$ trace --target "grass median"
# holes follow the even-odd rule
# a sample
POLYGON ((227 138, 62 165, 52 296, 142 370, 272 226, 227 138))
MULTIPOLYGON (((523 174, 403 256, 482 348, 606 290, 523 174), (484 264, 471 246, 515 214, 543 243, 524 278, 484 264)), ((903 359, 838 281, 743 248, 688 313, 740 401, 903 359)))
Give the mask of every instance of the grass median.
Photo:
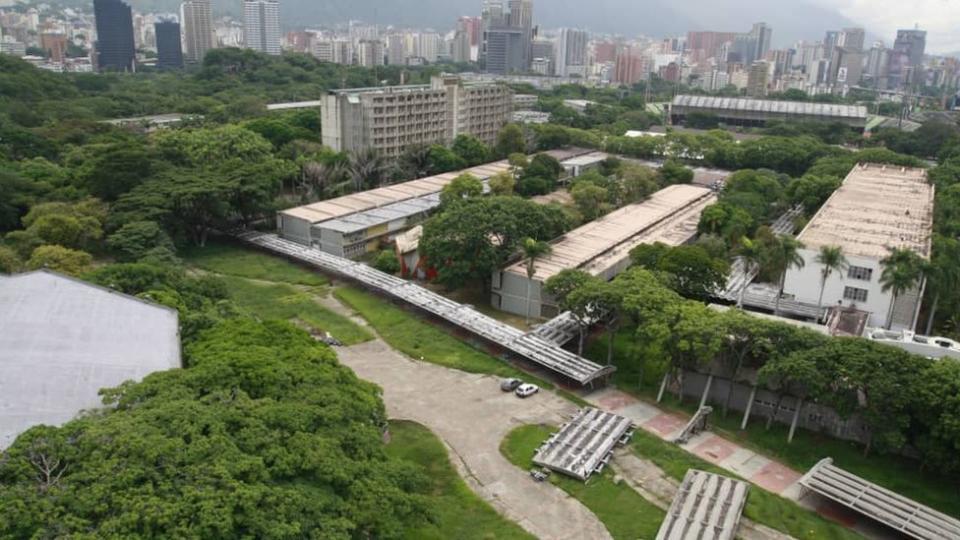
POLYGON ((203 270, 221 275, 297 285, 314 286, 326 285, 330 282, 324 275, 293 263, 285 259, 228 241, 211 241, 206 246, 189 248, 183 254, 185 261, 194 266, 203 270))
MULTIPOLYGON (((607 469, 602 474, 592 476, 586 483, 557 474, 551 474, 549 481, 576 499, 593 512, 615 539, 654 538, 665 516, 665 512, 645 499, 625 482, 614 482, 612 469, 607 469)), ((521 469, 517 474, 523 474, 533 466, 532 459, 538 446, 554 432, 557 428, 543 425, 526 425, 517 428, 510 432, 501 444, 500 451, 509 461, 521 469)))
MULTIPOLYGON (((857 534, 839 525, 829 521, 791 501, 769 492, 755 485, 751 485, 744 514, 747 518, 800 539, 834 539, 838 540, 861 538, 857 534)), ((632 450, 641 458, 653 462, 669 476, 681 482, 688 469, 697 469, 735 478, 730 472, 707 462, 675 445, 641 430, 636 430, 631 443, 632 450)))
POLYGON ((415 422, 394 420, 390 422, 391 441, 386 447, 387 454, 421 467, 429 479, 429 483, 421 493, 428 498, 434 521, 406 530, 405 538, 426 540, 453 538, 467 540, 478 539, 530 539, 535 538, 513 522, 503 517, 471 490, 461 478, 450 462, 448 453, 441 441, 429 429, 415 422))

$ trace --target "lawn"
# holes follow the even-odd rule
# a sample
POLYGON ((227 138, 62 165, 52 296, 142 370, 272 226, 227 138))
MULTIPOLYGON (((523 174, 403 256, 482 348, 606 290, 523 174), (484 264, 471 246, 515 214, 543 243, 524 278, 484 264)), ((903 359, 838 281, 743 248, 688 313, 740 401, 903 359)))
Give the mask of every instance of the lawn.
POLYGON ((361 315, 389 345, 410 357, 472 373, 490 374, 502 377, 517 377, 534 383, 551 390, 554 386, 548 382, 521 371, 508 363, 470 345, 451 335, 442 329, 423 320, 413 313, 405 310, 373 294, 349 287, 341 287, 334 290, 334 295, 361 315))
MULTIPOLYGON (((645 499, 626 483, 614 483, 612 470, 608 469, 601 474, 592 476, 586 483, 557 474, 551 474, 550 482, 566 492, 592 511, 615 539, 654 538, 666 513, 645 499)), ((517 428, 510 432, 501 444, 500 451, 505 457, 524 472, 533 467, 532 459, 537 447, 557 429, 542 425, 526 425, 517 428)))
POLYGON ((204 247, 193 247, 183 252, 185 262, 209 272, 230 276, 300 285, 317 286, 328 284, 329 280, 321 274, 278 257, 233 243, 225 241, 211 241, 204 247))
MULTIPOLYGON (((712 429, 726 438, 781 462, 798 471, 805 472, 824 457, 832 457, 836 465, 886 488, 955 517, 960 517, 960 496, 955 478, 922 473, 915 461, 904 457, 877 455, 864 456, 862 446, 798 428, 792 443, 786 443, 788 426, 775 423, 768 432, 764 427, 764 419, 754 415, 746 431, 739 430, 742 413, 731 411, 726 419, 718 411, 711 419, 712 429)), ((650 401, 654 401, 664 369, 649 361, 645 370, 644 385, 638 389, 639 371, 635 362, 625 362, 624 358, 630 358, 630 348, 633 337, 629 332, 623 331, 616 336, 614 362, 618 369, 613 378, 614 385, 626 392, 650 401)), ((659 407, 669 410, 679 410, 691 415, 697 406, 696 400, 688 399, 685 404, 678 404, 674 395, 667 393, 659 407)), ((606 361, 606 337, 602 336, 588 343, 585 356, 596 361, 606 361)))
POLYGON ((434 515, 434 522, 416 527, 405 532, 406 539, 442 539, 453 538, 466 540, 475 539, 530 539, 535 538, 515 523, 503 517, 471 490, 461 478, 451 464, 446 449, 440 440, 427 428, 414 422, 392 420, 390 424, 391 440, 386 447, 387 453, 401 460, 415 464, 423 469, 429 479, 429 484, 423 492, 429 499, 429 506, 434 515))
MULTIPOLYGON (((800 539, 849 539, 860 538, 857 534, 823 518, 791 501, 766 491, 755 485, 751 485, 744 515, 752 520, 800 539)), ((636 430, 630 446, 638 456, 654 463, 668 475, 678 481, 682 480, 688 469, 694 468, 736 478, 732 473, 703 460, 673 444, 641 430, 636 430)))
POLYGON ((311 294, 286 283, 264 283, 239 277, 222 276, 233 299, 240 307, 263 319, 297 320, 321 332, 328 332, 346 345, 351 345, 370 340, 374 337, 366 330, 347 318, 319 305, 311 294))

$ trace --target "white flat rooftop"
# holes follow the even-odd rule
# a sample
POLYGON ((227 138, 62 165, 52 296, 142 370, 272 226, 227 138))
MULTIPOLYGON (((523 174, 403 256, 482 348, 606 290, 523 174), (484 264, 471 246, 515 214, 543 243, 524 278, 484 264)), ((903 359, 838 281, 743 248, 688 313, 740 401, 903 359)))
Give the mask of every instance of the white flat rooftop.
POLYGON ((903 248, 911 250, 924 258, 929 258, 933 225, 934 189, 928 182, 925 169, 873 164, 860 164, 855 167, 803 230, 798 237, 805 247, 814 251, 823 246, 839 246, 845 255, 881 259, 888 255, 891 248, 903 248))
POLYGON ((0 276, 0 420, 0 449, 9 446, 18 434, 35 425, 59 425, 72 419, 81 411, 102 406, 98 391, 103 388, 114 387, 128 380, 138 380, 151 373, 181 367, 177 311, 49 271, 37 271, 13 276, 0 276))

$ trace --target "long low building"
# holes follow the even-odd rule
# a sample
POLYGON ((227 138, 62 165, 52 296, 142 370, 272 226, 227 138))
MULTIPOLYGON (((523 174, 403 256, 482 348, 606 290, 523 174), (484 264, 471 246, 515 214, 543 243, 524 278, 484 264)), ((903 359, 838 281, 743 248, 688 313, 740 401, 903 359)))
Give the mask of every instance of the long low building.
POLYGON ((520 315, 528 315, 539 318, 552 318, 560 313, 556 301, 543 291, 543 282, 565 269, 579 269, 607 280, 611 279, 628 267, 630 263, 629 252, 641 244, 663 243, 672 246, 683 245, 695 236, 701 213, 717 199, 715 194, 711 189, 690 185, 673 185, 657 192, 645 201, 626 206, 570 232, 553 242, 551 254, 536 260, 533 280, 527 276, 525 259, 493 273, 491 303, 496 308, 520 315))
MULTIPOLYGON (((483 181, 510 169, 509 162, 502 160, 459 171, 451 172, 369 190, 285 210, 278 213, 277 226, 281 237, 303 244, 312 246, 341 257, 356 258, 379 249, 383 244, 422 221, 423 217, 439 205, 439 195, 443 188, 461 174, 468 173, 483 181)), ((562 162, 584 153, 583 149, 545 152, 562 162)))
POLYGON ((890 315, 892 292, 883 288, 881 276, 884 269, 881 261, 895 248, 911 250, 923 259, 929 259, 933 232, 934 188, 927 182, 926 170, 878 164, 860 164, 854 168, 798 236, 804 247, 799 251, 805 263, 801 268, 792 267, 786 274, 784 292, 788 299, 808 304, 859 310, 869 315, 868 327, 891 326, 896 330, 913 330, 923 293, 923 283, 897 296, 890 315), (816 260, 820 249, 828 246, 840 248, 848 263, 842 272, 834 271, 823 282, 822 277, 823 266, 816 260))
POLYGON ((772 121, 841 123, 861 132, 865 130, 867 122, 867 110, 865 106, 853 105, 744 98, 679 95, 674 98, 670 106, 670 114, 671 122, 676 125, 685 123, 687 116, 695 113, 715 116, 722 123, 739 126, 763 126, 772 121))

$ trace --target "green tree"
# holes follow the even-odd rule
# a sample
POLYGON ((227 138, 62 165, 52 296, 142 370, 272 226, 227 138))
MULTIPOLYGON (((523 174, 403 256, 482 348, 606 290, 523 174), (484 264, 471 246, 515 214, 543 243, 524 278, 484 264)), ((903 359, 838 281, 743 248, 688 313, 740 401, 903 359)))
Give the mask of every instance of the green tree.
POLYGON ((702 247, 692 245, 688 246, 678 246, 671 249, 660 259, 657 269, 672 276, 673 289, 685 297, 706 302, 726 285, 729 272, 729 266, 724 260, 712 258, 702 247))
POLYGON ((435 175, 467 168, 467 162, 452 150, 442 145, 438 144, 431 146, 429 156, 429 167, 430 173, 435 175))
POLYGON ((358 192, 379 187, 385 183, 387 175, 388 167, 386 159, 374 150, 371 149, 350 154, 347 170, 350 178, 353 184, 353 189, 358 192))
POLYGON ((125 224, 117 231, 107 238, 107 245, 118 254, 118 261, 130 262, 139 260, 154 250, 161 249, 165 250, 172 254, 175 250, 173 243, 169 236, 160 225, 152 221, 138 221, 125 224))
POLYGON ((820 292, 818 298, 818 314, 822 308, 822 302, 825 286, 828 279, 835 271, 841 274, 846 271, 848 265, 848 261, 839 246, 821 246, 819 252, 815 258, 815 262, 821 265, 821 275, 820 292))
POLYGON ((533 279, 536 273, 536 260, 546 255, 553 251, 549 243, 531 238, 525 238, 520 245, 520 252, 527 262, 525 263, 527 278, 527 306, 525 316, 528 323, 530 319, 530 314, 532 286, 533 279))
POLYGON ((449 183, 442 188, 440 195, 440 200, 441 204, 446 206, 474 198, 479 197, 483 194, 483 183, 477 178, 469 173, 463 173, 455 178, 449 183))
POLYGON ((802 205, 806 214, 811 217, 841 184, 838 177, 806 175, 789 183, 786 189, 786 195, 791 204, 802 205))
POLYGON ((397 255, 393 250, 381 250, 378 254, 372 265, 375 269, 379 270, 388 274, 395 275, 399 273, 401 269, 401 265, 397 255))
POLYGON ((508 196, 513 195, 516 182, 515 176, 508 172, 501 172, 492 177, 488 180, 491 195, 498 196, 508 196))
POLYGON ((455 138, 451 147, 452 151, 465 162, 467 166, 476 166, 490 161, 490 149, 481 141, 472 135, 462 134, 455 138))
POLYGON ((660 179, 660 184, 666 186, 676 184, 686 184, 691 182, 694 177, 694 172, 675 159, 667 159, 658 171, 658 175, 660 179))
POLYGON ((897 298, 905 292, 917 286, 923 278, 924 261, 921 257, 911 250, 903 248, 893 248, 887 256, 880 261, 882 268, 880 279, 882 291, 891 293, 891 299, 888 311, 886 325, 888 329, 892 326, 895 305, 897 298))
POLYGON ((14 250, 6 246, 0 245, 0 273, 11 274, 18 272, 22 269, 23 264, 18 255, 14 250))
POLYGON ((589 182, 583 182, 575 184, 571 189, 570 193, 575 203, 577 209, 586 221, 593 221, 611 209, 608 203, 609 193, 606 189, 589 182))
POLYGON ((805 261, 800 251, 804 246, 801 242, 790 236, 778 235, 766 251, 768 266, 773 273, 778 276, 778 293, 775 305, 774 315, 779 316, 780 312, 780 302, 783 292, 787 272, 794 268, 800 269, 805 265, 805 261))
POLYGON ((526 140, 522 128, 516 124, 511 123, 503 127, 498 135, 494 150, 494 154, 498 157, 504 158, 515 153, 526 154, 526 140))
POLYGON ((44 245, 35 249, 27 263, 27 267, 31 269, 39 269, 44 268, 72 275, 78 275, 87 270, 93 261, 92 256, 88 253, 55 245, 44 245))
POLYGON ((765 257, 763 246, 760 242, 743 237, 737 250, 737 256, 742 260, 745 276, 738 297, 737 307, 742 308, 743 304, 744 294, 751 281, 751 277, 759 270, 761 264, 765 257))
POLYGON ((960 259, 960 243, 957 239, 935 234, 933 240, 932 260, 925 267, 924 274, 927 279, 928 289, 933 291, 933 299, 927 317, 926 334, 930 336, 933 330, 941 298, 954 294, 960 287, 960 267, 957 263, 960 259))
POLYGON ((151 176, 155 169, 153 153, 142 143, 135 143, 126 141, 101 148, 94 145, 87 150, 94 153, 76 172, 80 185, 93 195, 107 201, 112 201, 139 185, 151 176))

